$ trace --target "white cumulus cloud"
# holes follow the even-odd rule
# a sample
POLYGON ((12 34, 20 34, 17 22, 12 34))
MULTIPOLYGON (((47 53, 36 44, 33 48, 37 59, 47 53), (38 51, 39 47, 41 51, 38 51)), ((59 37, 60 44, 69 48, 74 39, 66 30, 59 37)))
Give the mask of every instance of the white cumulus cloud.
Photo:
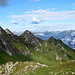
POLYGON ((40 22, 40 20, 35 17, 34 16, 31 23, 34 24, 39 24, 40 22))
POLYGON ((13 21, 12 19, 11 24, 18 24, 18 22, 14 20, 13 21))
POLYGON ((43 10, 42 9, 36 10, 35 11, 28 11, 28 12, 26 12, 25 14, 22 15, 10 15, 10 17, 12 17, 12 18, 18 18, 18 19, 26 19, 26 21, 31 22, 32 21, 34 23, 35 20, 37 21, 37 23, 40 23, 42 21, 43 22, 43 21, 50 21, 50 20, 66 20, 66 19, 75 19, 75 11, 50 11, 49 9, 43 10), (35 18, 33 18, 34 16, 35 18), (38 18, 36 19, 36 18, 38 18), (37 19, 39 19, 37 20, 37 19), (33 19, 32 18, 33 18, 33 19))

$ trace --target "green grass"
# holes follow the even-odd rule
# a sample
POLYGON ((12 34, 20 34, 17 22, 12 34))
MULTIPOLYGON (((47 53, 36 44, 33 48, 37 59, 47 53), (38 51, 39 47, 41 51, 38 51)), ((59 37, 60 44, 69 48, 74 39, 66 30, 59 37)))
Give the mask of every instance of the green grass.
POLYGON ((23 62, 27 61, 30 61, 31 59, 26 56, 22 54, 13 55, 11 56, 5 52, 4 51, 0 51, 0 64, 5 64, 6 62, 13 61, 13 62, 20 61, 25 61, 23 62))
POLYGON ((27 56, 26 54, 27 57, 25 57, 27 61, 28 58, 29 60, 39 62, 43 64, 52 65, 56 65, 60 63, 60 62, 64 62, 68 61, 73 60, 75 59, 75 52, 71 49, 65 45, 59 40, 54 39, 54 45, 52 44, 53 42, 50 38, 49 40, 43 42, 42 46, 39 46, 38 48, 38 52, 37 50, 33 48, 28 48, 28 50, 25 43, 24 43, 22 38, 20 36, 18 40, 20 41, 12 40, 12 42, 14 47, 22 53, 23 53, 23 54, 28 52, 27 56), (59 56, 63 59, 59 60, 56 60, 56 52, 58 55, 59 56), (47 46, 44 45, 48 44, 47 45, 47 46), (58 45, 59 43, 60 45, 61 46, 58 45), (63 46, 63 50, 62 48, 63 46))
POLYGON ((3 64, 7 62, 12 60, 12 57, 10 55, 3 51, 0 51, 0 64, 3 64))
MULTIPOLYGON (((17 69, 13 68, 14 69, 13 73, 9 74, 12 75, 73 75, 71 74, 75 75, 75 61, 71 61, 71 62, 62 63, 62 64, 55 66, 43 66, 39 65, 35 62, 22 63, 22 62, 17 64, 15 67, 17 66, 17 69), (28 68, 25 67, 28 66, 28 68), (37 64, 37 68, 36 66, 37 64), (21 66, 20 67, 20 65, 21 65, 21 66), (32 65, 32 66, 31 67, 31 65, 32 65)), ((42 63, 42 65, 43 65, 43 64, 42 63)))
POLYGON ((55 60, 54 56, 53 56, 49 54, 45 55, 37 51, 35 51, 32 55, 32 59, 37 62, 39 62, 43 64, 50 65, 56 65, 60 63, 56 60, 55 60), (53 60, 52 61, 52 59, 53 59, 53 60))

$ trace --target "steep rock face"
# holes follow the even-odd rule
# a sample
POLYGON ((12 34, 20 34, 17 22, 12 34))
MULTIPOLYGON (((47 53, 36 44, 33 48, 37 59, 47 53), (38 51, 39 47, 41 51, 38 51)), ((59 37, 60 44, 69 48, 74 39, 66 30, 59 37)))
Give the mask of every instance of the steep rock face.
POLYGON ((21 36, 23 39, 25 43, 28 47, 33 48, 37 46, 41 46, 44 40, 43 40, 39 38, 38 38, 31 33, 30 31, 26 30, 21 36))
POLYGON ((7 34, 14 35, 9 29, 5 29, 5 31, 7 34))
POLYGON ((0 35, 4 35, 5 33, 5 32, 0 26, 0 35))
POLYGON ((20 41, 18 40, 18 36, 13 34, 9 29, 5 29, 5 31, 9 36, 10 34, 10 38, 16 41, 20 41))
POLYGON ((14 48, 10 39, 10 38, 6 32, 0 27, 0 51, 4 51, 8 53, 10 55, 17 54, 21 53, 19 51, 14 48))

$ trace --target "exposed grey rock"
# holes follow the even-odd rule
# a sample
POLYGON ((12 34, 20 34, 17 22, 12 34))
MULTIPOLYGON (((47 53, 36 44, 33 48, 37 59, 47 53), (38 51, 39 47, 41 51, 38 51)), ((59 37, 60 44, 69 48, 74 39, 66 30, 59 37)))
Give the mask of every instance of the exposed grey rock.
POLYGON ((7 34, 14 35, 9 29, 5 29, 5 31, 7 34))
POLYGON ((11 40, 10 39, 10 38, 6 32, 0 27, 0 51, 4 51, 10 55, 17 54, 21 53, 20 52, 14 48, 11 40))
POLYGON ((27 30, 21 35, 25 43, 28 47, 32 47, 41 46, 43 42, 43 40, 39 38, 38 38, 31 33, 31 32, 27 30))

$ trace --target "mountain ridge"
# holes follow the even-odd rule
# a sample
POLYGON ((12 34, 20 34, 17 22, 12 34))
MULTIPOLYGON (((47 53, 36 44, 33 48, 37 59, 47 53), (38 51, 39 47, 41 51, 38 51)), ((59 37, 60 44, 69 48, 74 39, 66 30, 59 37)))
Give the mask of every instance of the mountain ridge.
POLYGON ((34 35, 42 39, 46 40, 50 38, 52 36, 57 39, 59 39, 63 41, 66 45, 73 49, 75 48, 75 30, 68 30, 64 31, 56 31, 52 32, 54 31, 50 32, 46 31, 48 32, 37 32, 33 33, 34 35))
MULTIPOLYGON (((59 74, 57 75, 64 74, 75 74, 74 69, 75 71, 75 66, 74 68, 75 62, 75 50, 74 50, 70 48, 66 45, 60 40, 58 39, 53 38, 55 37, 51 37, 47 40, 43 40, 37 37, 30 32, 31 31, 26 30, 22 35, 18 36, 13 34, 14 35, 4 32, 6 31, 1 28, 0 31, 0 75, 25 75, 23 74, 30 75, 45 75, 43 74, 47 75, 54 74, 54 75, 59 74), (9 51, 11 52, 8 52, 9 51)), ((12 33, 11 30, 10 32, 12 33)))
POLYGON ((16 50, 17 49, 12 46, 12 41, 10 39, 8 34, 0 27, 0 44, 2 44, 2 46, 0 46, 0 50, 3 51, 3 50, 9 54, 10 55, 17 54, 15 53, 19 54, 19 52, 20 51, 16 50))
POLYGON ((32 47, 35 46, 41 46, 43 41, 45 41, 33 35, 30 31, 26 30, 22 35, 20 35, 24 40, 24 42, 32 47))
MULTIPOLYGON (((8 46, 6 46, 3 44, 5 48, 10 48, 10 50, 9 49, 3 50, 9 54, 7 51, 9 51, 13 52, 12 53, 11 55, 16 54, 22 54, 28 58, 33 61, 35 61, 49 65, 52 65, 55 61, 57 65, 59 62, 59 61, 62 62, 66 61, 73 60, 75 59, 74 56, 75 58, 75 51, 74 53, 73 49, 71 49, 67 46, 60 40, 56 39, 53 37, 51 37, 47 40, 43 40, 33 35, 30 31, 26 30, 22 35, 18 36, 13 34, 13 36, 9 34, 7 34, 3 29, 3 33, 1 33, 3 38, 0 37, 0 39, 2 42, 0 44, 2 45, 3 41, 1 39, 5 40, 6 44, 6 45, 9 44, 8 46), (8 44, 6 40, 6 39, 10 41, 9 42, 8 44), (13 49, 14 47, 16 50, 13 49), (11 47, 13 48, 11 49, 10 47, 11 47), (13 54, 14 51, 16 52, 14 53, 13 54)), ((0 48, 1 50, 1 46, 0 48)))

